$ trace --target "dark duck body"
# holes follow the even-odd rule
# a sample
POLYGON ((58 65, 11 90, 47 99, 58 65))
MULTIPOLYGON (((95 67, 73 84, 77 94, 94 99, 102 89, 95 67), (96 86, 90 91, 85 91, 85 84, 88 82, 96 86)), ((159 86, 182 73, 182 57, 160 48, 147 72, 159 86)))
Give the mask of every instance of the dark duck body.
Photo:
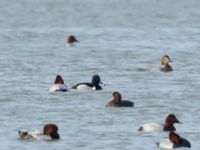
POLYGON ((122 97, 120 93, 118 92, 113 92, 113 100, 112 100, 109 102, 108 103, 106 106, 107 107, 133 107, 134 105, 135 104, 131 101, 127 100, 122 100, 122 97))

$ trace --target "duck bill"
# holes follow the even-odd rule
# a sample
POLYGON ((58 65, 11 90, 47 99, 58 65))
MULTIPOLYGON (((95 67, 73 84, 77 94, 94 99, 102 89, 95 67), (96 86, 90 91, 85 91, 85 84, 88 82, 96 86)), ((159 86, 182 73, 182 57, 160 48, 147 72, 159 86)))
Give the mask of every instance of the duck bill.
POLYGON ((80 41, 76 39, 76 40, 74 41, 79 43, 80 41))
POLYGON ((178 120, 176 120, 176 123, 183 124, 183 123, 178 120))

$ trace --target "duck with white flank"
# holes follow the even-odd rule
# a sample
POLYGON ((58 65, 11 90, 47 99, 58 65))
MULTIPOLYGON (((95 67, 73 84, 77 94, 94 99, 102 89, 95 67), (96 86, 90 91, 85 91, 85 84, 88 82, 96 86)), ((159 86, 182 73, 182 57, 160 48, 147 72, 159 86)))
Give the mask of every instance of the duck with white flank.
POLYGON ((172 131, 169 133, 169 137, 168 139, 164 139, 161 141, 157 143, 157 145, 159 148, 168 149, 172 149, 182 147, 186 147, 190 148, 191 146, 190 142, 186 139, 180 136, 176 133, 172 131))
POLYGON ((155 123, 155 122, 143 124, 138 130, 141 131, 174 131, 177 129, 174 127, 174 123, 181 123, 174 114, 170 114, 166 117, 165 122, 164 124, 155 123))
POLYGON ((20 131, 19 129, 18 134, 20 139, 28 139, 26 140, 30 139, 43 140, 45 140, 60 139, 60 137, 58 133, 58 128, 56 124, 46 124, 43 129, 43 132, 37 131, 20 131))
POLYGON ((102 84, 101 80, 99 75, 94 75, 93 74, 91 83, 88 82, 84 83, 79 83, 73 86, 72 89, 83 90, 102 90, 102 87, 98 84, 102 84))
POLYGON ((64 81, 61 76, 62 75, 57 75, 54 81, 54 85, 49 89, 49 92, 56 92, 57 91, 64 92, 68 91, 67 87, 64 83, 64 81))

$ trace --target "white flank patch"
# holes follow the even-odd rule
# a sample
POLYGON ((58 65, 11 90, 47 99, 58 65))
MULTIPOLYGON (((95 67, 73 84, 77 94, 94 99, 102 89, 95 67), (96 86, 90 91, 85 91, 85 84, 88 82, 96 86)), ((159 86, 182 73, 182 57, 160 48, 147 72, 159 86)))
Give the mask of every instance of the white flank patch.
POLYGON ((93 88, 83 84, 81 84, 76 88, 79 90, 92 90, 93 88))
POLYGON ((173 143, 168 139, 164 139, 158 143, 158 147, 160 148, 167 149, 173 149, 173 143))
POLYGON ((163 129, 163 125, 158 123, 146 123, 148 124, 143 124, 142 127, 143 127, 143 131, 162 131, 163 129))
POLYGON ((58 91, 67 90, 67 86, 64 84, 56 84, 52 86, 49 90, 49 92, 53 92, 58 91))

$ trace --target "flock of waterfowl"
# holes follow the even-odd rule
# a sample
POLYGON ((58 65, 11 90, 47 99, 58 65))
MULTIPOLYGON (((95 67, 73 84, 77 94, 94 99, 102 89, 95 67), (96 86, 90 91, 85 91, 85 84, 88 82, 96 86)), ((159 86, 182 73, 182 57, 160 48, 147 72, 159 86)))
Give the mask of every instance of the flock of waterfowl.
MULTIPOLYGON (((169 132, 168 138, 160 141, 156 145, 160 148, 171 149, 181 147, 191 147, 191 145, 189 141, 175 133, 176 128, 174 127, 174 123, 181 123, 174 114, 169 114, 166 118, 164 123, 162 124, 154 123, 150 123, 144 124, 139 127, 138 131, 144 132, 157 131, 165 131, 169 132)), ((59 139, 60 137, 58 133, 58 128, 56 124, 46 124, 45 126, 44 124, 43 132, 33 131, 34 132, 22 131, 18 131, 18 132, 20 139, 42 139, 46 140, 55 139, 59 139)), ((71 89, 80 90, 102 90, 102 88, 100 84, 102 84, 101 80, 99 75, 93 75, 92 78, 91 82, 79 83, 71 87, 71 89)), ((112 93, 113 99, 106 104, 106 107, 134 107, 134 102, 133 102, 129 100, 123 100, 120 92, 116 91, 112 93)), ((70 90, 66 85, 61 75, 57 75, 54 81, 54 85, 49 89, 49 92, 66 92, 70 90)), ((163 72, 168 72, 173 71, 173 68, 168 63, 172 61, 168 55, 164 55, 161 59, 161 65, 158 69, 163 72)), ((75 36, 71 35, 70 35, 67 40, 68 45, 71 46, 76 42, 78 42, 78 41, 75 36)))

